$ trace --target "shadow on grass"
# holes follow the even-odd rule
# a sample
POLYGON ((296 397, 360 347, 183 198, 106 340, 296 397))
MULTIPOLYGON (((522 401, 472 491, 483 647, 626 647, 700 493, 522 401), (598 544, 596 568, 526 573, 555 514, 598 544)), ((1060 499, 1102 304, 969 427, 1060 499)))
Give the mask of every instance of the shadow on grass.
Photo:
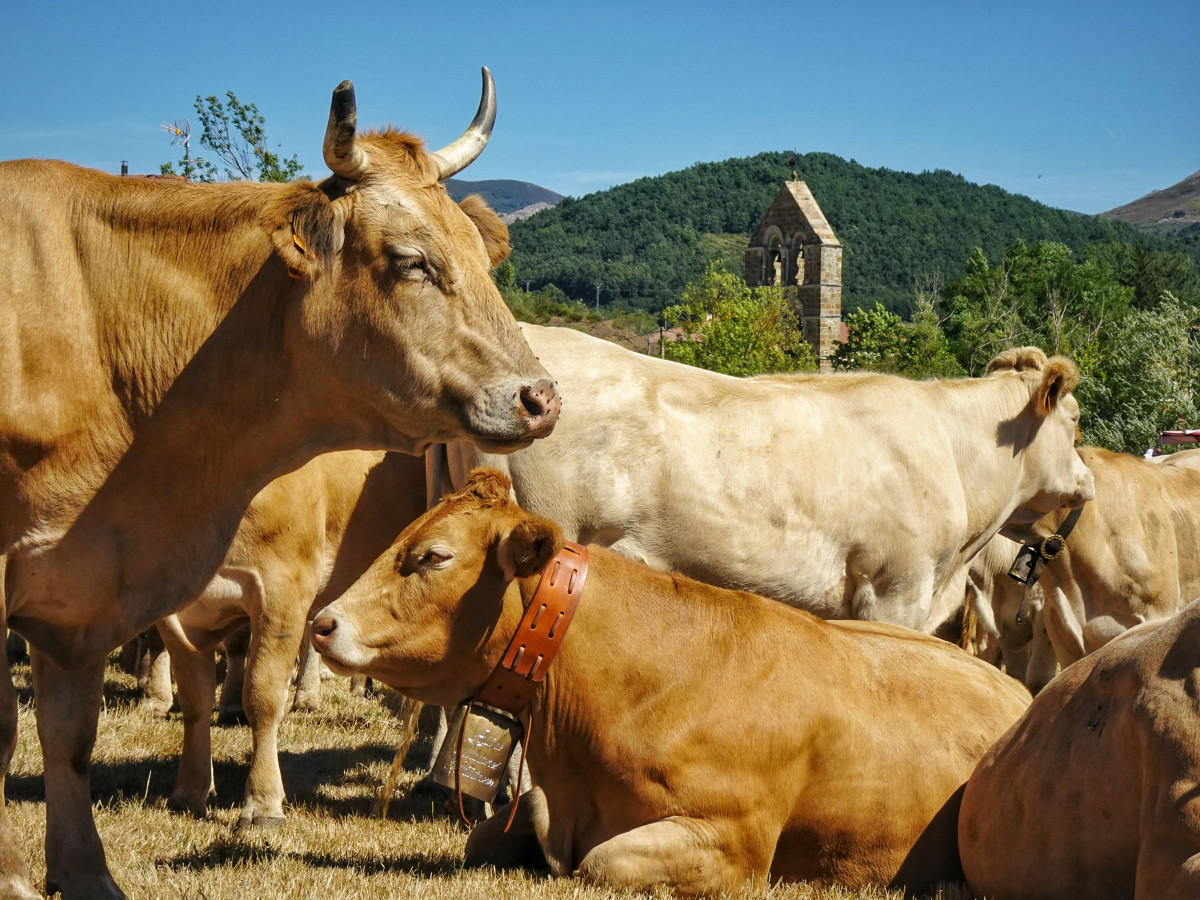
POLYGON ((404 874, 421 877, 452 877, 462 870, 462 861, 410 855, 404 855, 386 859, 373 858, 368 860, 353 855, 337 856, 327 853, 303 852, 298 853, 275 849, 230 836, 219 839, 208 846, 171 857, 158 858, 155 863, 170 869, 200 871, 241 864, 255 864, 281 858, 297 861, 308 867, 335 869, 351 869, 368 874, 404 874))
MULTIPOLYGON (((143 695, 142 691, 131 678, 117 679, 106 677, 103 690, 103 704, 110 712, 123 711, 131 711, 137 707, 143 695)), ((36 706, 28 661, 10 666, 10 673, 17 693, 18 703, 22 706, 36 706)))
MULTIPOLYGON (((378 743, 349 748, 330 748, 280 754, 280 766, 288 798, 321 812, 336 815, 367 816, 374 795, 331 798, 321 788, 372 784, 366 769, 369 764, 390 758, 393 748, 378 743)), ((140 761, 111 764, 93 761, 91 765, 91 794, 94 802, 110 803, 132 798, 144 798, 149 805, 166 800, 172 792, 178 767, 178 758, 150 758, 140 761)), ((213 768, 217 797, 209 803, 211 809, 238 809, 242 804, 249 764, 230 761, 214 761, 213 768)), ((8 801, 45 802, 44 778, 39 775, 8 775, 4 785, 8 801)))

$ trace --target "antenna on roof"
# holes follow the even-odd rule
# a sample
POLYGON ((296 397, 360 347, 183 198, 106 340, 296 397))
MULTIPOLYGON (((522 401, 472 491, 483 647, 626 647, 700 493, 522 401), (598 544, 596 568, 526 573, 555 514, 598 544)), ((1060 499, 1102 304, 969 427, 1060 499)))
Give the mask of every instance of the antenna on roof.
POLYGON ((190 145, 191 127, 189 119, 176 120, 172 123, 160 120, 160 130, 172 135, 171 145, 183 144, 183 174, 186 178, 190 178, 196 164, 203 163, 203 158, 190 158, 190 145))
POLYGON ((190 143, 191 128, 189 119, 175 120, 173 124, 165 121, 160 121, 160 129, 172 135, 171 145, 183 144, 185 155, 186 157, 190 143))

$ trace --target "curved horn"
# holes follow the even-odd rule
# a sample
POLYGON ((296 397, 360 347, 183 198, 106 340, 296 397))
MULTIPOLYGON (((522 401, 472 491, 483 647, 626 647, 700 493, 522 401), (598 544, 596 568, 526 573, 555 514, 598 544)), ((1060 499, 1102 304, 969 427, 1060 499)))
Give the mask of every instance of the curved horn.
POLYGON ((329 119, 323 147, 324 160, 334 174, 350 180, 357 180, 368 171, 369 163, 366 153, 355 145, 357 115, 355 97, 352 82, 346 79, 333 92, 329 119))
POLYGON ((477 158, 487 144, 495 121, 496 111, 495 87, 490 71, 485 65, 482 69, 483 82, 481 99, 476 115, 467 130, 455 141, 430 155, 438 168, 438 180, 443 181, 464 169, 477 158))

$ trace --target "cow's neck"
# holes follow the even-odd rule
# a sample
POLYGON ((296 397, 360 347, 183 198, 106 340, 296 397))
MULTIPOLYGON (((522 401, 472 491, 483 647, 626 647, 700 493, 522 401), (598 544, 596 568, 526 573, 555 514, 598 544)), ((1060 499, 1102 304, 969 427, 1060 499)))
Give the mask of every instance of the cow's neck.
MULTIPOLYGON (((673 576, 631 561, 610 550, 592 546, 588 578, 573 621, 526 718, 532 720, 528 754, 535 781, 539 773, 588 765, 577 757, 583 747, 604 761, 596 772, 617 770, 646 763, 628 756, 632 748, 641 746, 632 724, 648 708, 676 708, 681 717, 688 715, 678 702, 711 703, 705 694, 677 698, 686 671, 692 686, 721 685, 720 671, 738 663, 762 626, 763 608, 792 617, 797 628, 824 626, 815 616, 770 601, 699 584, 679 591, 673 576)), ((523 588, 526 603, 531 589, 523 588)))
POLYGON ((98 452, 92 464, 95 493, 79 495, 84 508, 71 509, 73 498, 65 498, 60 524, 44 524, 43 547, 33 540, 8 568, 9 606, 15 628, 69 664, 92 659, 197 595, 219 567, 251 499, 266 483, 320 452, 349 445, 335 420, 324 421, 299 401, 306 390, 306 372, 291 365, 284 343, 287 309, 303 286, 287 278, 280 261, 270 255, 265 237, 248 238, 249 222, 224 234, 225 247, 249 247, 219 278, 175 295, 143 298, 155 311, 135 310, 124 321, 111 321, 105 346, 110 354, 117 405, 124 411, 94 423, 93 442, 117 451, 113 460, 98 452))
POLYGON ((945 419, 953 437, 955 464, 968 500, 966 538, 960 552, 960 563, 964 563, 973 557, 999 529, 1017 507, 1020 486, 1025 474, 1023 466, 1024 454, 1015 452, 1014 447, 1029 442, 1031 422, 1024 414, 1030 402, 1028 388, 1018 378, 996 377, 965 380, 953 383, 953 389, 949 394, 945 419), (990 409, 984 420, 1001 423, 1001 435, 981 435, 971 427, 958 427, 957 422, 979 422, 981 409, 990 409))

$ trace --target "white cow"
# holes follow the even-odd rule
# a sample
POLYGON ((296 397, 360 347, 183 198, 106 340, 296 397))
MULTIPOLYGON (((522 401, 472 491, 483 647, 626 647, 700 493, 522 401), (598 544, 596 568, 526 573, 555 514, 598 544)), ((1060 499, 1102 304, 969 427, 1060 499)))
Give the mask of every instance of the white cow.
MULTIPOLYGON (((1136 624, 1172 615, 1200 594, 1200 450, 1190 450, 1152 459, 1085 446, 1079 452, 1095 476, 1095 499, 1085 506, 1060 555, 1048 563, 1042 581, 1047 597, 1044 615, 1047 634, 1059 664, 1067 667, 1136 624)), ((1047 536, 1060 528, 1067 511, 1060 509, 1035 526, 1037 533, 1047 536)))
POLYGON ((432 458, 432 478, 458 485, 476 464, 505 471, 522 506, 559 523, 568 539, 604 544, 660 569, 677 570, 711 584, 752 591, 831 618, 875 619, 932 632, 962 602, 968 560, 1002 527, 1019 537, 1023 527, 1060 506, 1077 506, 1092 497, 1092 476, 1074 450, 1079 410, 1072 394, 1078 371, 1067 358, 1047 358, 1036 347, 1010 351, 994 360, 988 377, 920 382, 884 374, 793 375, 739 379, 638 354, 570 329, 520 326, 540 362, 555 373, 565 402, 554 435, 510 456, 485 455, 464 444, 450 446, 447 459, 432 458))

